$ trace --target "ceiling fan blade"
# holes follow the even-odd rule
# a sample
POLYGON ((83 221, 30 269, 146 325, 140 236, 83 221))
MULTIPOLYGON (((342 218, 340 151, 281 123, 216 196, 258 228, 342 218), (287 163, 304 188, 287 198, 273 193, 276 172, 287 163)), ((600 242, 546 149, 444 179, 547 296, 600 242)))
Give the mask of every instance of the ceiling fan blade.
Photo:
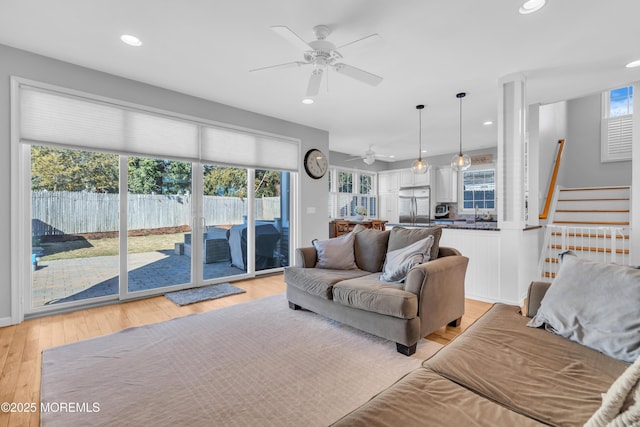
POLYGON ((249 72, 253 72, 258 71, 275 68, 286 68, 297 67, 305 65, 308 65, 308 63, 300 61, 294 61, 296 62, 292 62, 274 65, 249 70, 249 72))
POLYGON ((314 70, 311 74, 306 94, 306 97, 313 97, 317 95, 319 91, 322 78, 323 70, 319 68, 314 70))
POLYGON ((344 162, 348 162, 358 160, 366 159, 366 157, 355 157, 348 159, 344 160, 344 162))
POLYGON ((340 63, 334 64, 334 67, 336 72, 343 74, 367 84, 373 86, 377 86, 384 79, 381 77, 373 74, 352 66, 346 64, 340 63))
POLYGON ((303 51, 313 50, 313 48, 305 41, 295 33, 286 26, 272 26, 271 29, 276 33, 291 43, 298 48, 303 51))
POLYGON ((351 47, 357 44, 361 45, 364 44, 377 41, 381 38, 378 33, 375 33, 359 39, 358 39, 342 45, 336 48, 336 50, 341 50, 346 47, 351 47))

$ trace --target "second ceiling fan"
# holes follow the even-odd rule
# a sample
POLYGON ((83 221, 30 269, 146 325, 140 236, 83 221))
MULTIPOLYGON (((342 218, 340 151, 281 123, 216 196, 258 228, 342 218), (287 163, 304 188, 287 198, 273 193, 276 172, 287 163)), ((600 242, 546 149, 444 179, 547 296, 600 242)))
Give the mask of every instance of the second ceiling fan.
POLYGON ((339 50, 367 40, 374 40, 379 38, 378 34, 373 34, 337 47, 325 38, 331 33, 329 26, 319 25, 312 28, 317 40, 309 42, 305 41, 286 26, 274 26, 270 28, 286 40, 302 50, 304 61, 296 61, 249 70, 252 72, 275 68, 284 68, 309 65, 313 66, 307 89, 306 96, 313 97, 318 94, 324 72, 330 68, 337 72, 372 86, 377 86, 384 78, 341 62, 343 57, 339 50))

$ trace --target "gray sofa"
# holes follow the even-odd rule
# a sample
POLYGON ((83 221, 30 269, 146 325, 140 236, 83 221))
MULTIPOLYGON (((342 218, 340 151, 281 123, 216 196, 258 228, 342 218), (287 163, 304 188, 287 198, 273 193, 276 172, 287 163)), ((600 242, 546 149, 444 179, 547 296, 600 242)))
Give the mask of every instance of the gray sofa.
POLYGON ((296 252, 296 265, 285 269, 286 294, 291 309, 304 308, 343 323, 395 342, 398 352, 408 355, 415 353, 417 342, 423 337, 446 325, 458 326, 464 311, 464 282, 468 260, 453 248, 439 247, 441 228, 423 229, 408 229, 396 227, 391 230, 379 231, 356 228, 353 247, 356 269, 317 268, 318 254, 315 247, 298 248, 296 252), (430 235, 434 235, 434 243, 429 252, 430 260, 412 268, 402 283, 381 282, 380 277, 387 251, 405 247, 430 235))
POLYGON ((333 425, 335 427, 422 426, 639 426, 640 420, 640 271, 627 267, 572 260, 573 266, 562 265, 553 285, 534 281, 529 287, 525 317, 518 306, 496 304, 463 333, 412 372, 333 425), (552 312, 565 317, 577 333, 570 333, 567 338, 558 334, 562 321, 553 318, 552 312), (580 343, 594 333, 599 338, 590 343, 598 347, 608 341, 602 352, 580 343), (541 316, 546 327, 536 327, 541 316))

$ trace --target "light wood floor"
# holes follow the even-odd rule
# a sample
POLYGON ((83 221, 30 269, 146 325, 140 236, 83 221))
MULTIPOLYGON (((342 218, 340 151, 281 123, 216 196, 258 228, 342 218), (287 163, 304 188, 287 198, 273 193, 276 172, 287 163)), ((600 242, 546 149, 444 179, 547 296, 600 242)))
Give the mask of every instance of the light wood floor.
MULTIPOLYGON (((39 403, 40 387, 41 353, 44 349, 111 333, 130 327, 155 323, 195 313, 203 312, 252 300, 284 292, 285 288, 284 277, 281 274, 233 283, 237 286, 244 289, 246 293, 180 307, 162 296, 29 320, 15 326, 0 328, 0 403, 5 402, 39 403)), ((460 326, 455 328, 450 327, 442 328, 426 338, 446 345, 490 308, 491 304, 472 300, 466 300, 465 313, 460 326)), ((39 426, 39 413, 8 414, 0 412, 0 427, 11 426, 39 426)))

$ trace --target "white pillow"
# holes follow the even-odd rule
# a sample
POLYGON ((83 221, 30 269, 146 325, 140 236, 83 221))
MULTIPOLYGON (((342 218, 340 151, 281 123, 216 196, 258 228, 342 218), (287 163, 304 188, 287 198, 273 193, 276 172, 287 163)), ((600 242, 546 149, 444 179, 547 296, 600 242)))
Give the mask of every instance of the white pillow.
POLYGON ((351 269, 358 269, 355 261, 354 246, 355 236, 352 232, 338 237, 325 240, 313 240, 312 243, 316 250, 318 259, 316 264, 316 268, 344 270, 351 269))
POLYGON ((390 282, 401 282, 405 280, 408 273, 414 266, 424 262, 429 261, 431 248, 434 242, 434 235, 429 236, 403 248, 387 252, 382 274, 379 280, 390 282))
POLYGON ((632 362, 640 356, 640 270, 621 265, 601 263, 566 254, 561 259, 561 265, 556 277, 546 293, 536 314, 527 325, 534 327, 544 326, 549 331, 601 352, 611 357, 627 362, 632 362))

